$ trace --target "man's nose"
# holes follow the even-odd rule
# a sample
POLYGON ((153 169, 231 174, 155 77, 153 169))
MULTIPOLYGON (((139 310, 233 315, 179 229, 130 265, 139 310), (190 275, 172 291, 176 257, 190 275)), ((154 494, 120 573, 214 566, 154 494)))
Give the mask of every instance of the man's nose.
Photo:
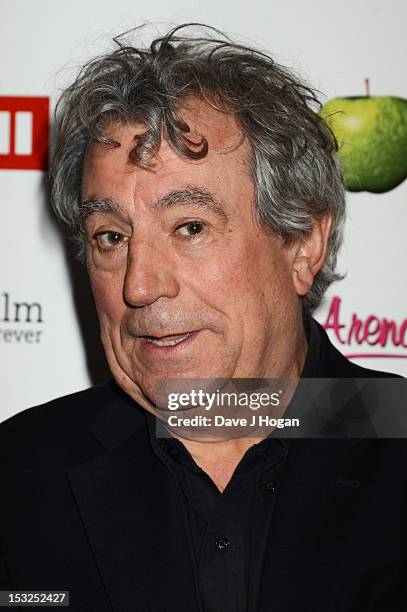
POLYGON ((170 261, 169 253, 158 247, 157 243, 150 244, 145 241, 138 241, 137 244, 130 245, 128 256, 128 260, 124 286, 124 299, 127 304, 134 307, 139 307, 151 304, 161 297, 173 298, 178 294, 179 290, 174 263, 170 261))

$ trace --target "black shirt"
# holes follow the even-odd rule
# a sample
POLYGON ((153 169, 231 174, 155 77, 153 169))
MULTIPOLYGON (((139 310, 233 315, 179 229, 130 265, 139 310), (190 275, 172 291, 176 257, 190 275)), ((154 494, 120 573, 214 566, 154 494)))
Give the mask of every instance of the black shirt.
POLYGON ((195 573, 202 609, 206 612, 232 611, 238 612, 247 610, 248 598, 255 596, 262 569, 263 545, 267 539, 267 533, 273 510, 274 502, 289 446, 289 441, 270 437, 248 449, 222 494, 208 475, 198 466, 182 443, 174 439, 162 439, 154 437, 154 424, 150 425, 150 432, 153 449, 175 477, 183 503, 186 515, 179 520, 186 520, 195 563, 195 573))
MULTIPOLYGON (((209 476, 197 464, 182 442, 174 438, 157 438, 155 434, 155 417, 146 412, 148 427, 153 450, 175 478, 183 504, 185 515, 179 520, 185 520, 195 563, 194 570, 200 598, 201 610, 205 612, 241 612, 254 608, 261 578, 266 545, 273 509, 291 440, 269 436, 248 449, 238 465, 222 494, 209 476)), ((311 378, 321 376, 318 366, 319 346, 319 333, 309 320, 306 328, 309 346, 302 376, 311 378)))

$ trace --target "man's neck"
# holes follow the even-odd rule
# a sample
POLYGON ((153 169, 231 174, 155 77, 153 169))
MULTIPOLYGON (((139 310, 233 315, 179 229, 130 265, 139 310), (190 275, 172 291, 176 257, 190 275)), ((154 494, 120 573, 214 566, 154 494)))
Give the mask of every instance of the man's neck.
MULTIPOLYGON (((264 436, 261 438, 243 438, 224 440, 219 440, 213 439, 209 441, 192 440, 179 437, 178 439, 182 442, 193 458, 197 465, 207 473, 220 491, 223 491, 231 479, 236 468, 249 448, 263 440, 264 436)), ((293 379, 299 379, 303 370, 306 358, 308 348, 308 344, 304 329, 302 328, 296 343, 292 348, 292 355, 291 366, 287 367, 284 373, 280 378, 293 379)), ((287 405, 277 417, 282 417, 287 407, 287 405)), ((272 372, 269 378, 273 378, 272 372)))
POLYGON ((179 438, 192 456, 196 464, 204 471, 208 474, 214 483, 221 492, 225 489, 232 477, 233 473, 247 451, 250 447, 262 441, 262 438, 246 438, 205 442, 187 440, 179 438))

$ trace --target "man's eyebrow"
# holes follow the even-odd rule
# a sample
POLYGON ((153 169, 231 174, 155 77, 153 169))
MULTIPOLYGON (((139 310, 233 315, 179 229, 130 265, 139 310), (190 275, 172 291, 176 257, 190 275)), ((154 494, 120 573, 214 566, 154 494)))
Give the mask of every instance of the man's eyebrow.
POLYGON ((192 186, 188 186, 184 188, 172 190, 156 199, 152 205, 153 210, 164 209, 178 205, 195 205, 210 212, 213 212, 226 221, 230 218, 221 202, 211 193, 203 188, 192 186))
MULTIPOLYGON (((228 220, 229 216, 221 202, 212 194, 208 191, 202 188, 193 186, 188 186, 185 188, 172 190, 156 199, 152 204, 152 210, 163 210, 178 205, 194 205, 208 211, 213 212, 224 220, 228 220)), ((111 199, 99 198, 94 195, 81 202, 79 208, 79 212, 81 225, 83 226, 86 220, 91 214, 99 212, 112 213, 118 215, 128 222, 131 222, 128 212, 118 202, 111 199)))
POLYGON ((92 196, 81 202, 79 209, 80 222, 82 226, 90 215, 94 213, 101 212, 113 213, 121 217, 125 220, 129 222, 129 214, 117 201, 92 196))

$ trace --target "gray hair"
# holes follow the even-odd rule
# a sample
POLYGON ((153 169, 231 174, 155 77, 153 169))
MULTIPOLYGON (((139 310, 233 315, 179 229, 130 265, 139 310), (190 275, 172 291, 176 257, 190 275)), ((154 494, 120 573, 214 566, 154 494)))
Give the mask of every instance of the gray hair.
POLYGON ((198 150, 188 138, 189 127, 177 113, 184 99, 191 94, 198 94, 216 108, 234 113, 251 148, 250 171, 256 192, 255 219, 258 224, 268 226, 288 244, 303 240, 311 230, 313 219, 330 215, 332 219, 327 255, 310 291, 303 299, 303 306, 311 312, 319 305, 329 284, 343 277, 335 272, 337 256, 342 240, 345 211, 345 191, 336 155, 337 144, 332 132, 317 112, 320 105, 315 91, 263 52, 234 42, 214 28, 203 26, 204 32, 188 34, 185 28, 202 24, 184 24, 154 39, 148 47, 125 44, 120 37, 113 39, 118 46, 113 52, 95 59, 86 64, 74 82, 64 91, 57 105, 55 126, 56 139, 50 176, 52 200, 57 216, 67 225, 82 257, 84 250, 84 241, 81 231, 81 178, 84 155, 90 142, 97 141, 111 147, 119 144, 107 138, 104 129, 110 120, 122 122, 142 121, 148 130, 139 138, 130 154, 130 162, 146 168, 159 150, 162 134, 179 155, 192 159, 201 159, 207 154, 208 144, 203 134, 198 150))

